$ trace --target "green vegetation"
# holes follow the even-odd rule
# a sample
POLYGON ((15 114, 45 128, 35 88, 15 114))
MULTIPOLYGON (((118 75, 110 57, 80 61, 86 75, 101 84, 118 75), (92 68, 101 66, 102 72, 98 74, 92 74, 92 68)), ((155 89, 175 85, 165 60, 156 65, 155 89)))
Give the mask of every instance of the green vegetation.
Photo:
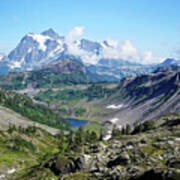
POLYGON ((6 131, 0 131, 0 166, 1 170, 2 170, 15 166, 18 168, 30 167, 31 166, 38 164, 38 159, 42 157, 47 153, 53 155, 53 154, 58 152, 58 139, 54 137, 45 131, 39 128, 32 126, 26 128, 20 127, 16 127, 12 125, 10 125, 8 130, 6 131))
POLYGON ((86 71, 82 63, 74 60, 72 59, 67 59, 69 58, 58 61, 56 64, 50 65, 44 68, 30 72, 11 73, 5 76, 1 76, 0 81, 0 86, 3 88, 10 90, 18 90, 27 88, 28 86, 32 86, 35 88, 51 88, 60 87, 63 85, 88 84, 86 83, 92 82, 92 81, 86 71))
POLYGON ((132 133, 133 134, 135 134, 148 131, 154 129, 155 129, 156 125, 155 127, 155 122, 153 121, 147 121, 143 123, 138 123, 140 124, 136 123, 134 125, 134 129, 132 133))
POLYGON ((92 174, 85 172, 79 172, 75 173, 69 176, 65 177, 64 176, 64 180, 73 180, 71 179, 76 180, 96 180, 96 178, 92 176, 92 174))
POLYGON ((61 156, 70 155, 68 154, 73 152, 71 151, 80 152, 81 152, 81 147, 86 144, 88 143, 92 144, 98 142, 99 138, 96 132, 94 131, 92 131, 86 130, 81 127, 79 127, 77 131, 73 133, 71 130, 67 136, 65 135, 64 134, 62 130, 58 136, 59 140, 59 144, 60 154, 61 156))
POLYGON ((121 129, 119 128, 115 125, 113 126, 112 133, 112 137, 117 138, 115 137, 119 137, 123 135, 130 135, 132 132, 131 126, 128 124, 127 125, 122 127, 121 129))
POLYGON ((112 137, 118 137, 122 135, 122 131, 118 128, 117 127, 115 124, 113 127, 112 133, 112 137))
MULTIPOLYGON (((45 101, 50 102, 50 101, 55 99, 58 100, 63 100, 67 101, 80 100, 85 98, 89 101, 91 101, 94 99, 99 99, 103 98, 108 97, 114 93, 115 93, 117 89, 115 88, 109 89, 111 88, 104 88, 103 85, 99 84, 93 84, 86 89, 80 90, 81 89, 77 90, 69 89, 56 91, 50 90, 44 91, 46 92, 40 92, 36 97, 35 95, 35 99, 41 101, 45 101)), ((82 113, 86 110, 82 109, 80 110, 78 110, 77 113, 82 113)))
POLYGON ((0 104, 8 108, 13 110, 18 113, 26 117, 35 122, 36 122, 48 125, 49 126, 61 129, 70 129, 70 126, 64 118, 54 111, 44 106, 39 104, 35 104, 29 97, 14 93, 15 92, 3 91, 5 90, 0 90, 0 104))
POLYGON ((60 87, 64 84, 68 85, 77 84, 86 84, 90 81, 84 73, 80 71, 75 71, 70 74, 61 74, 60 76, 59 72, 48 72, 47 74, 46 70, 42 71, 36 71, 31 74, 28 79, 27 84, 31 82, 37 82, 37 84, 36 88, 55 87, 60 87))
POLYGON ((38 101, 44 102, 55 108, 66 117, 74 117, 82 119, 84 119, 84 118, 89 120, 93 119, 93 120, 97 121, 98 117, 94 116, 94 114, 98 114, 102 109, 102 107, 98 104, 92 102, 99 101, 103 101, 116 92, 118 89, 117 84, 116 87, 108 87, 109 83, 101 83, 103 84, 97 83, 99 84, 93 84, 81 87, 75 88, 77 87, 71 87, 71 89, 67 87, 57 90, 50 89, 45 91, 41 91, 37 94, 33 98, 38 101))
POLYGON ((102 125, 100 123, 96 122, 91 122, 86 125, 85 130, 88 130, 90 132, 94 131, 95 132, 99 135, 99 134, 102 129, 104 130, 106 128, 102 127, 102 125))
POLYGON ((98 143, 99 139, 98 135, 94 132, 87 131, 81 127, 75 132, 71 131, 68 135, 66 134, 61 130, 59 134, 55 136, 50 135, 50 134, 43 130, 34 126, 32 126, 25 128, 21 127, 17 127, 13 125, 9 125, 8 131, 0 131, 0 167, 2 172, 11 167, 16 167, 18 170, 18 172, 14 174, 16 175, 10 176, 10 179, 22 179, 27 180, 31 178, 36 177, 36 179, 50 179, 54 176, 54 179, 58 179, 56 175, 49 169, 46 168, 47 163, 53 159, 58 158, 61 160, 58 166, 63 166, 64 168, 65 163, 71 162, 71 158, 79 156, 82 151, 83 146, 87 145, 87 143, 91 144, 98 143))

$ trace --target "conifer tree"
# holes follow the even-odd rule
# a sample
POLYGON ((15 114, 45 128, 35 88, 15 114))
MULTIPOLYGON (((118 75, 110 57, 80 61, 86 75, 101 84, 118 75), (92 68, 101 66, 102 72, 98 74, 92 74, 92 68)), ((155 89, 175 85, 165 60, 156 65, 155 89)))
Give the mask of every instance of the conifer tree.
POLYGON ((126 135, 130 135, 131 133, 131 127, 128 123, 126 126, 126 135))

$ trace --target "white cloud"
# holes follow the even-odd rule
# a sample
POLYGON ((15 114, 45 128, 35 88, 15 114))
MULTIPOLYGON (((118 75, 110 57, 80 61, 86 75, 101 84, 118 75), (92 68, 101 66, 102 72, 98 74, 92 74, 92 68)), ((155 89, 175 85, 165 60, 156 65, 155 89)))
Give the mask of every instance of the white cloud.
POLYGON ((97 63, 99 59, 103 58, 112 59, 121 59, 133 62, 136 62, 146 64, 158 63, 163 60, 164 60, 164 58, 154 57, 153 53, 150 51, 143 52, 139 52, 132 42, 129 40, 125 40, 124 42, 120 43, 118 41, 110 39, 100 43, 102 47, 98 55, 92 52, 86 51, 80 48, 79 45, 80 41, 76 39, 82 36, 84 31, 84 27, 79 26, 81 27, 76 27, 72 29, 66 37, 65 39, 65 43, 67 44, 68 53, 78 57, 81 58, 83 62, 92 64, 96 64, 97 63))
POLYGON ((141 63, 149 64, 150 63, 154 63, 154 57, 152 52, 151 51, 148 51, 144 52, 144 54, 141 60, 143 61, 141 63))
POLYGON ((121 49, 121 53, 122 59, 126 59, 132 61, 132 60, 137 61, 139 60, 138 53, 137 49, 136 48, 132 43, 130 40, 127 40, 125 41, 120 45, 121 49))
POLYGON ((75 40, 79 37, 83 35, 84 27, 80 26, 81 27, 76 27, 72 29, 66 37, 65 40, 67 44, 75 43, 75 40))
MULTIPOLYGON (((127 40, 120 44, 118 43, 117 42, 115 46, 104 46, 104 47, 101 52, 101 54, 100 52, 102 58, 117 59, 121 59, 131 61, 138 61, 139 59, 138 53, 136 48, 132 43, 131 41, 127 40)), ((111 42, 113 42, 112 40, 111 42)))
POLYGON ((141 58, 141 63, 144 64, 155 64, 163 62, 166 58, 162 57, 158 57, 154 56, 152 52, 151 51, 147 51, 145 52, 144 52, 141 58))
POLYGON ((97 63, 98 58, 95 53, 91 52, 88 52, 84 50, 79 47, 79 43, 81 43, 76 39, 83 35, 84 27, 74 27, 76 28, 72 29, 66 37, 65 40, 66 45, 67 43, 67 47, 68 53, 73 55, 76 56, 80 57, 83 61, 83 62, 93 64, 97 63))

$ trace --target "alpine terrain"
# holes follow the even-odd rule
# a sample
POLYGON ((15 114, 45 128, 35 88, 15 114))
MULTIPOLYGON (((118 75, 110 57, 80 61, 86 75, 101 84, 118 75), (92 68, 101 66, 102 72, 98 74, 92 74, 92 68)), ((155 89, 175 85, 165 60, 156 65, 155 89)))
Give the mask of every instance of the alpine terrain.
POLYGON ((0 20, 1 24, 0 33, 0 180, 180 180, 180 76, 179 9, 180 5, 179 1, 158 1, 132 0, 121 1, 113 0, 109 1, 55 0, 38 1, 33 0, 29 1, 7 0, 0 3, 0 20))

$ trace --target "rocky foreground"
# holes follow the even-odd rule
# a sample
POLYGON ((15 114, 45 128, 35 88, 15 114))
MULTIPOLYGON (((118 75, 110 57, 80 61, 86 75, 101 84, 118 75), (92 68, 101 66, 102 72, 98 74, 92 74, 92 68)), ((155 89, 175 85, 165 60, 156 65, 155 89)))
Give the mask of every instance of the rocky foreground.
POLYGON ((92 145, 85 145, 80 156, 72 158, 55 158, 46 163, 45 167, 50 169, 61 179, 87 179, 132 180, 179 180, 180 178, 180 117, 176 115, 168 115, 156 121, 156 128, 153 130, 135 135, 123 136, 111 139, 111 140, 102 142, 92 145))
MULTIPOLYGON (((74 150, 69 150, 71 147, 63 147, 64 145, 58 143, 59 139, 47 136, 48 140, 42 142, 46 144, 41 146, 43 132, 41 136, 38 135, 39 129, 31 138, 30 144, 36 146, 39 150, 34 152, 26 148, 30 146, 22 146, 27 151, 22 155, 25 157, 28 155, 28 165, 22 164, 24 165, 13 166, 14 169, 16 166, 16 172, 12 173, 0 178, 0 179, 17 180, 97 180, 101 180, 180 180, 180 115, 174 114, 169 114, 171 115, 164 116, 155 121, 155 126, 150 130, 132 135, 125 135, 113 136, 110 140, 104 141, 99 141, 92 143, 86 143, 81 146, 76 147, 74 150), (54 151, 47 143, 50 142, 56 142, 54 147, 58 147, 61 151, 54 151), (31 163, 31 155, 34 159, 35 163, 31 163), (41 153, 47 151, 44 156, 41 153), (67 150, 63 153, 62 148, 67 150), (26 152, 30 152, 27 155, 26 152), (40 141, 34 140, 39 139, 40 141)), ((7 141, 11 143, 7 146, 12 147, 11 141, 7 141)), ((21 144, 18 145, 21 149, 21 144)), ((13 168, 8 166, 11 170, 13 168)), ((22 139, 25 135, 21 136, 22 139)))

